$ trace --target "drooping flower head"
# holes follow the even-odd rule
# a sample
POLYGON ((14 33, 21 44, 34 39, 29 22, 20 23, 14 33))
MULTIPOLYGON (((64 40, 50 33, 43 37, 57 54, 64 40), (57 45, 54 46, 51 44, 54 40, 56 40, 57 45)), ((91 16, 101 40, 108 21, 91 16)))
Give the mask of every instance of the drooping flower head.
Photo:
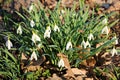
POLYGON ((50 38, 51 30, 50 26, 48 26, 45 31, 44 36, 44 38, 48 38, 46 37, 50 38))
POLYGON ((87 39, 86 43, 86 47, 91 47, 91 45, 87 39))
POLYGON ((82 47, 83 45, 83 48, 91 47, 91 46, 88 40, 86 42, 83 40, 81 44, 82 47))
POLYGON ((94 37, 92 33, 90 33, 88 37, 88 40, 91 40, 89 41, 94 40, 94 37))
POLYGON ((36 43, 36 41, 41 41, 40 37, 36 34, 33 32, 32 39, 33 42, 36 43))
POLYGON ((64 67, 65 66, 64 62, 65 61, 61 58, 59 62, 58 63, 58 67, 64 67))
POLYGON ((116 53, 117 56, 118 53, 116 49, 114 48, 113 48, 110 53, 111 53, 113 57, 116 53))
POLYGON ((107 26, 105 26, 102 30, 101 34, 102 33, 103 34, 107 34, 108 35, 109 34, 109 30, 107 26))
POLYGON ((37 62, 37 56, 34 50, 33 53, 31 55, 30 60, 31 60, 35 59, 37 62))
POLYGON ((119 44, 118 39, 115 35, 113 38, 113 39, 117 39, 115 40, 115 44, 119 44))
POLYGON ((21 34, 20 35, 22 34, 22 29, 20 24, 17 30, 17 34, 21 34))
POLYGON ((32 19, 30 22, 30 26, 33 27, 35 26, 35 23, 32 19))
POLYGON ((35 6, 32 5, 34 4, 30 5, 29 10, 29 12, 32 12, 33 11, 33 7, 35 6))
POLYGON ((9 38, 6 42, 6 46, 8 49, 8 50, 12 49, 10 48, 14 46, 13 45, 11 41, 10 40, 9 38))
POLYGON ((72 48, 72 43, 69 41, 66 46, 66 50, 68 50, 72 48))
POLYGON ((60 32, 60 31, 59 27, 55 24, 54 29, 55 33, 56 31, 60 32))
POLYGON ((107 18, 105 18, 102 22, 102 24, 107 24, 108 22, 107 18))
POLYGON ((82 45, 85 49, 86 47, 86 42, 83 40, 81 43, 81 47, 82 45))

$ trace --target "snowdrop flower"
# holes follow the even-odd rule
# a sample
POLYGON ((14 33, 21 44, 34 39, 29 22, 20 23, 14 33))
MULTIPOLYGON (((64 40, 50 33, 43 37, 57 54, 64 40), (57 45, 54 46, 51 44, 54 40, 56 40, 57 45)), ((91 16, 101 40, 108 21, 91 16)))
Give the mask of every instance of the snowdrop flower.
POLYGON ((22 34, 22 29, 20 24, 17 30, 17 34, 21 34, 20 35, 22 34))
POLYGON ((83 40, 81 44, 81 46, 85 47, 83 48, 91 47, 91 46, 88 40, 86 42, 83 40))
POLYGON ((116 49, 114 48, 113 48, 110 53, 111 53, 113 57, 116 53, 117 56, 118 53, 116 49))
POLYGON ((61 12, 63 14, 66 12, 62 9, 61 12))
POLYGON ((30 60, 31 60, 35 59, 37 62, 37 56, 34 50, 30 58, 30 60))
POLYGON ((65 66, 64 63, 63 59, 61 58, 59 62, 58 63, 58 67, 64 67, 65 66))
POLYGON ((55 33, 56 31, 60 32, 60 31, 59 27, 55 24, 54 29, 55 33))
POLYGON ((9 50, 12 48, 10 47, 14 47, 13 46, 12 42, 8 39, 6 42, 6 46, 8 49, 9 50))
POLYGON ((117 39, 115 40, 115 44, 118 44, 118 40, 116 36, 114 36, 113 39, 117 39))
POLYGON ((31 27, 34 27, 35 25, 35 23, 32 19, 30 22, 31 27))
POLYGON ((36 34, 33 32, 32 39, 32 40, 35 44, 36 41, 41 41, 40 37, 36 34))
POLYGON ((29 12, 31 12, 33 10, 33 6, 32 4, 29 8, 29 12))
POLYGON ((85 49, 86 47, 86 42, 83 40, 81 44, 81 47, 82 45, 85 49))
POLYGON ((90 41, 95 39, 94 38, 94 37, 92 33, 90 33, 88 37, 88 38, 90 41))
POLYGON ((46 37, 50 38, 51 30, 50 26, 48 26, 45 31, 44 36, 44 38, 48 38, 46 37))
POLYGON ((107 34, 108 36, 109 30, 107 26, 105 26, 102 30, 101 34, 102 33, 103 34, 107 34))
POLYGON ((87 47, 91 47, 91 46, 88 40, 86 42, 86 47, 89 46, 87 47))
POLYGON ((107 18, 105 18, 102 22, 102 24, 107 24, 108 20, 107 22, 107 18))
POLYGON ((72 48, 72 43, 69 41, 66 46, 66 50, 70 50, 68 49, 72 48))

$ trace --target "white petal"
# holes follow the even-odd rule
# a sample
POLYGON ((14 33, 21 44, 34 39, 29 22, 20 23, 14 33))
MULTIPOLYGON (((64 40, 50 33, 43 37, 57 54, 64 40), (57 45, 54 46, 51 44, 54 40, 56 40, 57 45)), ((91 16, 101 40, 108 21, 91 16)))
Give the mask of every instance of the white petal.
POLYGON ((48 38, 46 37, 50 38, 51 30, 50 26, 48 26, 45 31, 44 36, 44 38, 48 38))
POLYGON ((107 18, 105 18, 102 22, 102 24, 107 24, 108 20, 107 22, 107 18))
POLYGON ((35 44, 36 41, 41 41, 40 37, 36 34, 34 32, 32 36, 32 40, 35 44))
POLYGON ((64 67, 65 66, 64 63, 63 59, 59 59, 61 60, 58 62, 58 67, 64 67))
POLYGON ((66 50, 70 50, 68 49, 72 48, 72 43, 70 42, 68 42, 66 46, 66 50))
POLYGON ((29 8, 29 12, 31 12, 33 10, 33 6, 32 4, 29 8))
POLYGON ((86 42, 86 46, 91 47, 91 46, 88 40, 86 42))
POLYGON ((61 12, 63 14, 66 12, 62 9, 61 12))
POLYGON ((81 47, 82 45, 85 49, 87 47, 85 41, 83 40, 81 44, 81 47))
POLYGON ((34 50, 30 58, 30 60, 31 60, 35 59, 37 62, 37 56, 34 50))
POLYGON ((110 53, 111 53, 113 57, 116 53, 117 56, 118 53, 116 49, 114 48, 113 48, 110 53))
POLYGON ((12 42, 8 39, 6 42, 6 46, 8 49, 9 50, 12 48, 10 47, 14 47, 13 46, 12 42))
POLYGON ((116 39, 115 42, 115 44, 118 44, 118 40, 116 36, 114 36, 114 39, 116 39))
POLYGON ((35 23, 32 19, 30 22, 31 27, 34 27, 35 25, 35 23))
POLYGON ((88 37, 88 38, 90 41, 95 39, 94 38, 94 37, 92 33, 90 33, 88 37))
POLYGON ((20 25, 19 26, 17 30, 17 34, 20 34, 21 36, 22 32, 22 29, 20 25))
POLYGON ((60 30, 58 26, 56 25, 55 24, 54 29, 55 33, 56 31, 60 32, 60 30))
POLYGON ((107 34, 108 36, 109 30, 107 26, 105 26, 102 30, 101 34, 102 33, 103 34, 107 34))

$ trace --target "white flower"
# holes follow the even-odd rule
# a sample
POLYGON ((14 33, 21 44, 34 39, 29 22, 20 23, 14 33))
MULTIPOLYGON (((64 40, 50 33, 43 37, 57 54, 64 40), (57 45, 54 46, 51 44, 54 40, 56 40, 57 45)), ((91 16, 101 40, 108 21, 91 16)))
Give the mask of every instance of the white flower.
POLYGON ((83 48, 91 47, 91 46, 88 40, 86 42, 83 40, 81 44, 81 46, 85 47, 83 48))
POLYGON ((31 60, 35 59, 37 62, 37 56, 34 50, 30 58, 30 60, 31 60))
POLYGON ((33 6, 32 4, 29 8, 29 12, 31 12, 33 10, 33 6))
POLYGON ((117 39, 115 40, 115 44, 118 44, 118 39, 115 35, 113 38, 113 39, 117 39))
POLYGON ((32 39, 32 40, 35 44, 36 41, 41 41, 40 37, 36 34, 33 32, 32 39))
POLYGON ((83 40, 81 44, 81 47, 82 45, 85 49, 86 48, 86 44, 84 40, 83 40))
POLYGON ((30 22, 31 27, 34 27, 35 25, 35 23, 32 19, 30 22))
POLYGON ((58 63, 58 67, 64 67, 65 66, 64 63, 63 59, 61 58, 59 62, 58 63))
POLYGON ((20 24, 17 30, 17 34, 21 34, 20 35, 22 34, 22 29, 20 24))
POLYGON ((72 43, 69 41, 66 46, 66 50, 70 50, 68 49, 72 48, 72 43))
POLYGON ((62 9, 61 12, 63 14, 66 12, 62 9))
POLYGON ((113 48, 110 53, 111 53, 113 57, 116 53, 117 56, 118 53, 116 49, 114 48, 113 48))
POLYGON ((89 46, 87 47, 91 47, 91 46, 88 40, 86 42, 86 47, 89 46))
POLYGON ((109 30, 107 26, 105 26, 102 30, 101 34, 102 33, 103 34, 107 34, 108 36, 109 30))
POLYGON ((56 31, 60 32, 60 31, 59 27, 55 24, 54 29, 55 33, 56 31))
POLYGON ((12 48, 10 47, 14 47, 13 46, 12 42, 8 39, 6 42, 6 46, 8 49, 9 50, 12 48))
POLYGON ((108 20, 107 22, 107 18, 105 18, 102 22, 102 24, 107 24, 108 20))
POLYGON ((90 41, 95 39, 94 38, 94 37, 92 33, 90 33, 88 37, 88 38, 90 41))
POLYGON ((48 26, 45 31, 44 36, 44 38, 48 38, 46 37, 50 38, 51 30, 50 26, 48 26))

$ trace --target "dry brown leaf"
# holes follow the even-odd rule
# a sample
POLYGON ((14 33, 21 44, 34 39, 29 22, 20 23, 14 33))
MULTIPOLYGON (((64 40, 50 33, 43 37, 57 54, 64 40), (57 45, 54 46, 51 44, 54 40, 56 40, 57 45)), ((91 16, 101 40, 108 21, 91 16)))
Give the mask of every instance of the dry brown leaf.
POLYGON ((87 59, 82 61, 81 64, 82 65, 86 66, 87 67, 94 67, 96 63, 96 59, 95 61, 94 57, 91 57, 87 59))
POLYGON ((69 77, 72 78, 70 77, 75 78, 74 74, 71 69, 69 69, 65 72, 67 73, 63 76, 65 77, 69 77))
POLYGON ((86 78, 83 80, 95 80, 92 78, 86 78))
POLYGON ((75 79, 78 80, 84 80, 82 76, 79 76, 75 79))
POLYGON ((75 76, 76 75, 86 75, 87 71, 84 69, 72 68, 71 69, 75 76))
POLYGON ((53 74, 51 78, 50 76, 48 79, 45 80, 62 80, 60 77, 55 74, 53 74))
POLYGON ((87 64, 87 66, 92 67, 94 67, 96 63, 96 59, 95 61, 94 57, 92 57, 86 60, 87 64))
POLYGON ((21 58, 21 60, 27 60, 28 58, 24 55, 26 54, 22 53, 21 58))
POLYGON ((42 69, 39 65, 33 66, 35 65, 29 65, 31 66, 24 67, 24 72, 26 73, 27 72, 34 71, 42 69))

